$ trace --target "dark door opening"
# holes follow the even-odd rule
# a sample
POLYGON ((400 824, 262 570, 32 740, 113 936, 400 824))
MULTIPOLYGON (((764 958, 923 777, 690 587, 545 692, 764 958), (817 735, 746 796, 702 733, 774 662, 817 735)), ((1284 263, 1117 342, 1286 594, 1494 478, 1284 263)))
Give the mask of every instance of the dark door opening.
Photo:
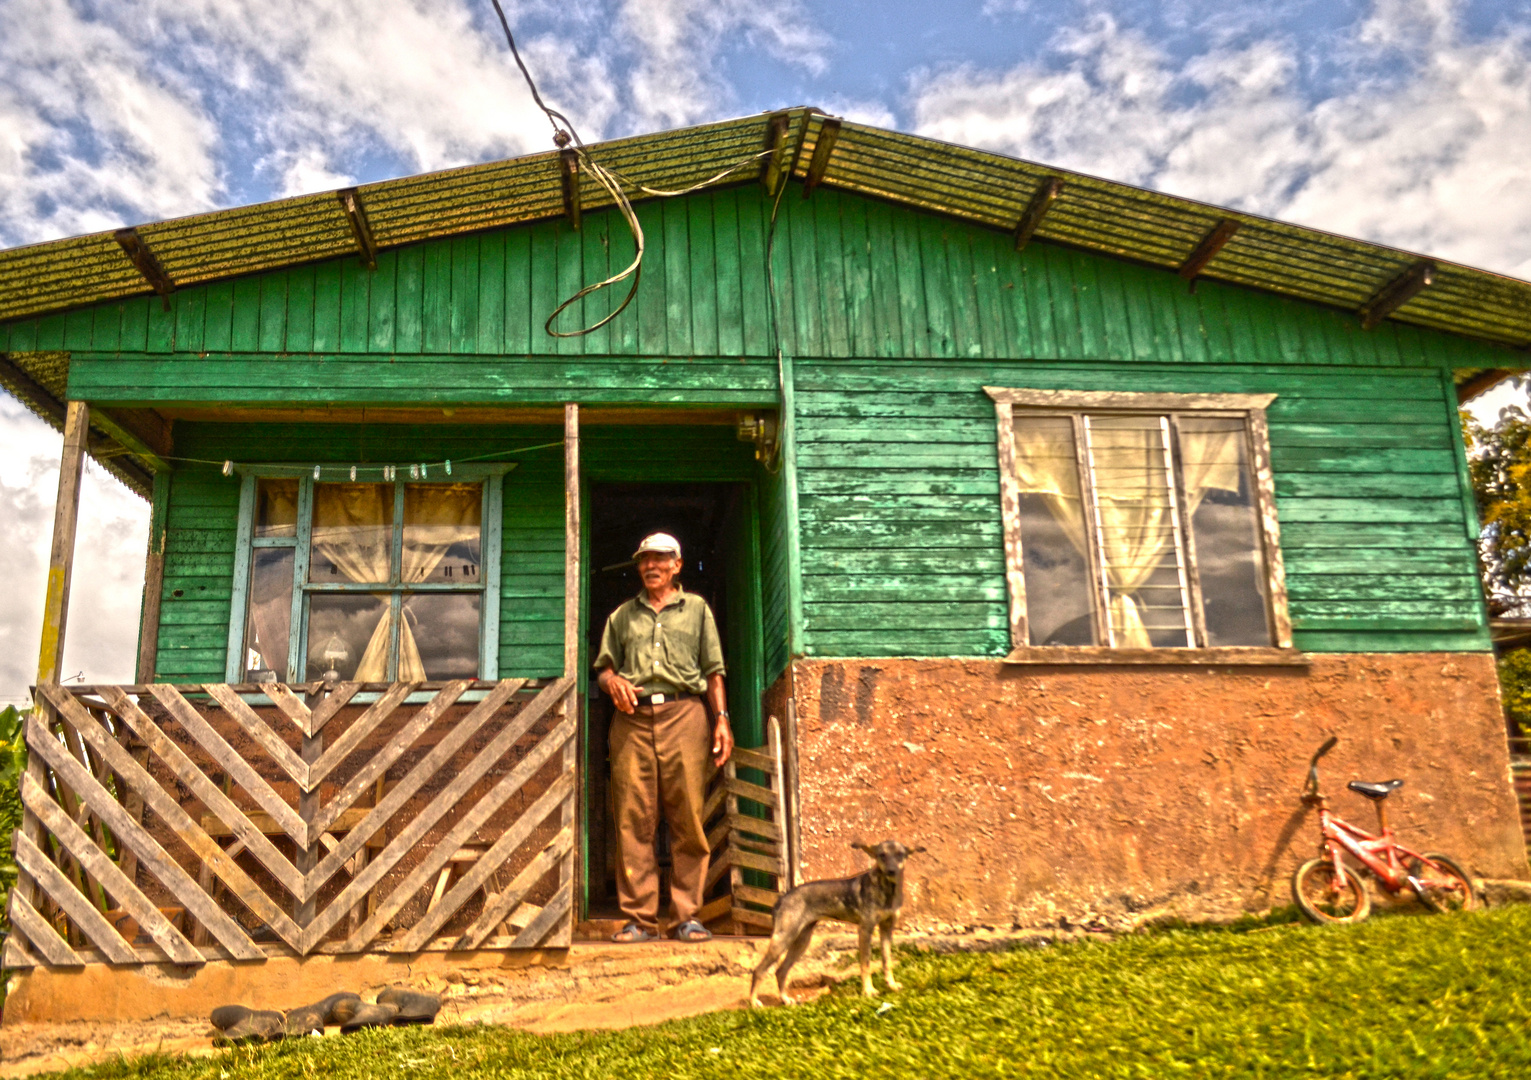
MULTIPOLYGON (((763 662, 758 529, 753 486, 745 483, 684 483, 662 484, 609 483, 591 485, 588 516, 587 655, 594 661, 608 614, 642 588, 630 558, 640 539, 660 530, 678 538, 683 555, 682 588, 702 596, 712 607, 724 645, 730 715, 736 739, 747 748, 760 745, 760 703, 763 662)), ((585 819, 587 823, 587 918, 617 918, 615 863, 616 832, 610 792, 609 725, 614 706, 591 679, 586 715, 585 819)), ((661 823, 658 847, 664 881, 660 904, 668 905, 668 829, 661 823)))

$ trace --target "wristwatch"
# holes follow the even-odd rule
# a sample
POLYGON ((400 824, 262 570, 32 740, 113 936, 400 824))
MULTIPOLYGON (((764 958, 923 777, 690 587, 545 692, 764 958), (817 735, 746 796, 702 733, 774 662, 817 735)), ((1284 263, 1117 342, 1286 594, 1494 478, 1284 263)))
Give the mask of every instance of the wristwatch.
POLYGON ((725 710, 717 713, 716 715, 716 719, 723 719, 725 720, 730 718, 728 712, 725 710))

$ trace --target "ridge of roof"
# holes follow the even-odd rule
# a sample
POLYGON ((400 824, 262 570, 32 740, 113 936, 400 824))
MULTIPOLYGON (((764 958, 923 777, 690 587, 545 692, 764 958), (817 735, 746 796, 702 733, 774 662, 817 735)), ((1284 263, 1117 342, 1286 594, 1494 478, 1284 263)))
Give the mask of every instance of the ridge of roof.
MULTIPOLYGON (((783 152, 772 160, 788 178, 845 190, 994 229, 1017 232, 1026 221, 1031 238, 1074 248, 1354 312, 1370 325, 1385 318, 1522 349, 1531 348, 1531 283, 1444 260, 1009 156, 837 119, 810 107, 797 108, 592 144, 591 153, 632 183, 675 189, 697 183, 776 144, 783 152)), ((0 250, 0 323, 305 263, 565 215, 564 166, 557 150, 525 156, 181 217, 159 222, 0 250)), ((580 207, 587 212, 613 205, 600 185, 581 176, 576 179, 580 207)))

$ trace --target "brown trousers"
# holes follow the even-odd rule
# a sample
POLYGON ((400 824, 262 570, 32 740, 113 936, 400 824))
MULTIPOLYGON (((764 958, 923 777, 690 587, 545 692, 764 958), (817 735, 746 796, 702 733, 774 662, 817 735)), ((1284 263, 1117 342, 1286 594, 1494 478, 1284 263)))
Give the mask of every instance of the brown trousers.
POLYGON ((660 882, 654 843, 661 807, 670 827, 672 863, 671 895, 678 923, 690 921, 701 905, 710 855, 702 816, 708 783, 716 769, 712 762, 712 733, 705 704, 697 698, 649 706, 641 704, 633 715, 615 711, 610 730, 613 797, 619 837, 617 852, 617 885, 620 907, 625 917, 652 933, 657 927, 660 882))

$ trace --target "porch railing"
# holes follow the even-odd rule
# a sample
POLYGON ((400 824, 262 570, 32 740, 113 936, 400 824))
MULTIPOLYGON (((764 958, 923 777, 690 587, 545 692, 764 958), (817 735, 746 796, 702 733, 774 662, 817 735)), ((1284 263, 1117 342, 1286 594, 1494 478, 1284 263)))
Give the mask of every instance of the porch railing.
POLYGON ((42 686, 26 734, 30 762, 21 786, 26 818, 15 848, 22 879, 14 893, 4 967, 74 967, 93 962, 199 964, 209 959, 260 960, 273 955, 564 946, 570 942, 575 859, 575 696, 568 676, 535 687, 522 679, 398 684, 42 686))

